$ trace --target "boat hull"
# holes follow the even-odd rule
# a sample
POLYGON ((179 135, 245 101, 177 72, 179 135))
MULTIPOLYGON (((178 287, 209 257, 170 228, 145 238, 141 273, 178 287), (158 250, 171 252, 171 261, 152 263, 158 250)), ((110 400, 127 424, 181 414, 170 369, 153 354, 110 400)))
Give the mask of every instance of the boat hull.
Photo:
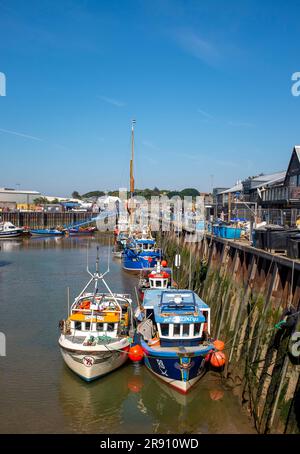
POLYGON ((201 378, 204 374, 206 369, 206 364, 205 357, 211 350, 211 348, 205 349, 200 352, 195 352, 192 354, 186 355, 174 352, 160 352, 156 349, 153 348, 149 349, 148 345, 143 341, 140 342, 145 354, 144 361, 147 368, 149 370, 158 377, 181 393, 187 393, 201 378))
POLYGON ((5 239, 18 237, 22 235, 24 231, 17 229, 14 231, 0 232, 0 239, 5 239))
POLYGON ((62 236, 64 233, 60 231, 42 230, 30 230, 31 235, 36 236, 62 236))
POLYGON ((76 374, 86 382, 90 382, 103 376, 122 366, 127 361, 128 357, 127 351, 129 350, 129 346, 124 347, 119 351, 109 351, 105 348, 99 351, 81 351, 71 350, 64 347, 60 344, 60 348, 62 356, 67 366, 76 374))
POLYGON ((124 269, 130 271, 137 271, 145 269, 153 268, 156 264, 158 259, 157 257, 151 257, 151 263, 148 259, 148 257, 143 257, 139 256, 136 258, 128 258, 126 254, 127 253, 124 254, 123 267, 124 269))

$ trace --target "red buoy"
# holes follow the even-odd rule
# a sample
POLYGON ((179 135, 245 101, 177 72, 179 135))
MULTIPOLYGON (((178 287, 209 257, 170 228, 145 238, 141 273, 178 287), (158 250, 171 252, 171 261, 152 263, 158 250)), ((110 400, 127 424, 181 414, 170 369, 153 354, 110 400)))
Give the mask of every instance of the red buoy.
POLYGON ((132 346, 129 350, 128 356, 131 361, 136 362, 140 361, 143 359, 144 353, 142 347, 139 345, 134 345, 136 346, 132 346))
POLYGON ((161 262, 161 266, 163 267, 167 267, 167 261, 166 260, 162 260, 161 262))
POLYGON ((210 360, 211 365, 216 368, 219 368, 224 366, 226 362, 226 357, 224 353, 219 351, 217 352, 212 353, 210 360))

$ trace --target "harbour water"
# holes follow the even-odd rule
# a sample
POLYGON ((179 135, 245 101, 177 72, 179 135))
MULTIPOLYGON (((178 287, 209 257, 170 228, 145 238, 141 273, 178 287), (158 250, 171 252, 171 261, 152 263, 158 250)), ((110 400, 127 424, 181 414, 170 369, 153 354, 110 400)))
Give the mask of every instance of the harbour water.
MULTIPOLYGON (((210 433, 255 433, 247 415, 243 413, 237 400, 218 374, 208 373, 188 395, 183 396, 154 377, 144 367, 130 363, 109 375, 89 384, 85 383, 71 372, 63 362, 58 346, 58 321, 67 315, 67 287, 71 288, 71 300, 78 293, 87 279, 86 269, 87 249, 92 267, 96 254, 96 245, 100 244, 101 269, 106 270, 109 248, 107 234, 94 238, 28 238, 27 239, 0 241, 0 331, 6 335, 6 357, 0 357, 0 433, 210 433)), ((138 278, 122 270, 121 262, 110 259, 110 272, 106 279, 114 291, 133 293, 138 278)))

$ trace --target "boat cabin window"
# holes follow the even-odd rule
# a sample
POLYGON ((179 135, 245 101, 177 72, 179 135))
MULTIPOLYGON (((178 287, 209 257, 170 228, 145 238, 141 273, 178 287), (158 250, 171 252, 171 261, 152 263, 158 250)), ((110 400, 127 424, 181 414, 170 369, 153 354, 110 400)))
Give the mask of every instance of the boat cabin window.
POLYGON ((103 331, 104 325, 103 323, 97 323, 96 326, 96 330, 99 331, 103 331))
POLYGON ((85 329, 86 331, 90 330, 91 326, 91 323, 89 322, 85 322, 85 329))
POLYGON ((184 337, 188 337, 190 334, 190 325, 188 324, 183 324, 182 336, 184 337))
POLYGON ((82 329, 81 326, 81 322, 77 321, 75 321, 75 326, 74 324, 75 330, 81 330, 82 329))
POLYGON ((171 325, 167 324, 163 323, 165 324, 160 324, 161 331, 161 335, 164 336, 168 336, 169 334, 169 326, 171 325))
POLYGON ((107 323, 107 331, 114 331, 114 325, 116 324, 112 323, 107 323))
POLYGON ((184 338, 188 337, 192 338, 196 337, 200 337, 202 324, 200 323, 191 324, 187 323, 183 324, 169 324, 164 323, 160 324, 157 325, 160 329, 160 336, 165 337, 175 337, 184 338))
POLYGON ((200 334, 201 327, 201 323, 195 323, 194 326, 194 336, 199 336, 200 334))
POLYGON ((166 279, 149 279, 151 289, 152 288, 166 288, 168 284, 168 280, 166 279))
POLYGON ((174 324, 173 327, 173 335, 176 336, 180 336, 180 324, 174 324))

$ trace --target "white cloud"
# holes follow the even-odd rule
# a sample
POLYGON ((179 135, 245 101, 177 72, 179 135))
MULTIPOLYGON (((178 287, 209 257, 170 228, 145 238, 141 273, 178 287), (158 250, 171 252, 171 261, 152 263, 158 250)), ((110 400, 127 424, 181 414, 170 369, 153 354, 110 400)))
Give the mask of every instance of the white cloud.
POLYGON ((9 134, 25 138, 37 141, 42 141, 44 140, 38 137, 22 133, 16 131, 8 130, 0 128, 0 132, 9 134))
POLYGON ((116 107, 124 107, 126 104, 123 102, 122 101, 111 98, 104 96, 98 96, 98 98, 107 103, 112 105, 116 107))

